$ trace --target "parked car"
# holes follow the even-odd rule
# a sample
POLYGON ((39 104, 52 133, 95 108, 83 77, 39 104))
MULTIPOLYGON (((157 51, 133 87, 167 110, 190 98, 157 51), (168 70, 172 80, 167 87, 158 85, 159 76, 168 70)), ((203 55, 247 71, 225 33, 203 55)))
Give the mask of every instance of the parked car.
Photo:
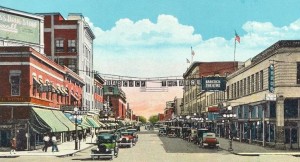
POLYGON ((103 133, 97 136, 96 144, 98 146, 93 148, 91 150, 91 157, 94 161, 95 158, 101 159, 99 158, 108 158, 113 159, 113 158, 118 156, 118 152, 119 150, 118 146, 117 146, 115 138, 116 138, 114 134, 104 133, 103 133))
POLYGON ((128 147, 130 148, 134 146, 135 145, 134 140, 134 139, 133 135, 129 132, 121 132, 121 137, 118 143, 118 146, 121 147, 128 147))
POLYGON ((159 129, 158 136, 166 136, 166 127, 160 127, 159 129))
POLYGON ((206 147, 219 148, 220 146, 220 145, 216 137, 215 138, 215 133, 207 132, 208 133, 203 133, 202 140, 200 144, 200 147, 206 147))
POLYGON ((130 129, 127 129, 127 132, 131 133, 133 137, 133 138, 135 144, 138 140, 138 138, 137 129, 132 129, 134 128, 130 129))
POLYGON ((190 131, 188 141, 191 142, 197 143, 198 139, 197 141, 198 138, 197 131, 197 129, 190 129, 190 131))

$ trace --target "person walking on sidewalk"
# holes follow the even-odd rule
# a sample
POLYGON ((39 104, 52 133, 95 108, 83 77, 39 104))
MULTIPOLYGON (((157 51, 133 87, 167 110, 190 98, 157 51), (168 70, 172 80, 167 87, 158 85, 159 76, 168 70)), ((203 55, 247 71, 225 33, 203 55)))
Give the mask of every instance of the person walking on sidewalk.
POLYGON ((57 145, 57 140, 55 135, 53 135, 51 139, 52 143, 52 152, 55 152, 53 151, 59 152, 57 145))
POLYGON ((11 149, 10 154, 14 153, 15 155, 16 153, 16 138, 15 137, 10 140, 11 145, 11 149))
POLYGON ((47 152, 48 147, 49 145, 50 137, 47 135, 49 134, 45 134, 44 139, 43 137, 44 144, 44 148, 43 146, 42 151, 47 152))

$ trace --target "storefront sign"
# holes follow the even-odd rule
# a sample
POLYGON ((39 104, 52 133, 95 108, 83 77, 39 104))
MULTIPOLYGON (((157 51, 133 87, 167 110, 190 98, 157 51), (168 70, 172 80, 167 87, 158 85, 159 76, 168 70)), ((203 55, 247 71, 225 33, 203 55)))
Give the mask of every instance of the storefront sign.
POLYGON ((224 77, 206 77, 202 78, 202 90, 206 91, 215 90, 221 91, 225 91, 226 87, 226 78, 224 77))
POLYGON ((29 98, 27 97, 1 97, 0 100, 0 102, 29 102, 29 98))
POLYGON ((208 107, 208 112, 219 112, 219 108, 217 107, 208 107))

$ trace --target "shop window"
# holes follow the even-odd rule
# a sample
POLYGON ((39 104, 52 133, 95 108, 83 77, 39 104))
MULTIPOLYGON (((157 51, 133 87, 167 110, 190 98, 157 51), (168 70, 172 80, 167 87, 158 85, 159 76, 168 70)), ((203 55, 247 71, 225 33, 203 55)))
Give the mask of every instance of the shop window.
POLYGON ((275 101, 271 101, 270 104, 270 118, 276 118, 276 102, 275 101))
POLYGON ((243 108, 243 115, 244 119, 248 119, 249 117, 249 106, 246 106, 246 104, 243 108))
POLYGON ((284 117, 287 118, 297 118, 298 116, 298 99, 285 99, 284 104, 284 117))

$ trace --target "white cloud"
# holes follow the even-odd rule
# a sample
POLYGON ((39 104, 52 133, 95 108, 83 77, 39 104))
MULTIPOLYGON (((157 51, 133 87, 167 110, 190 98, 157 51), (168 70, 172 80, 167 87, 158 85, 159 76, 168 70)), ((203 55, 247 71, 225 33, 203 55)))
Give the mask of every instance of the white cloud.
POLYGON ((143 47, 148 47, 150 46, 155 47, 160 46, 183 45, 199 43, 202 39, 201 35, 197 34, 194 34, 194 27, 179 24, 178 19, 173 16, 167 15, 159 15, 156 23, 151 22, 149 19, 145 19, 135 22, 134 22, 129 19, 120 19, 112 29, 107 31, 104 31, 99 28, 94 26, 87 17, 86 19, 90 24, 97 38, 95 41, 95 46, 117 46, 119 47, 128 46, 136 48, 143 47))
MULTIPOLYGON (((230 40, 220 37, 211 38, 207 40, 202 40, 201 34, 197 34, 192 26, 182 25, 175 16, 168 15, 159 15, 156 23, 146 19, 135 22, 129 19, 121 19, 117 21, 114 27, 109 30, 103 31, 101 28, 97 27, 87 18, 86 19, 89 23, 96 36, 94 43, 94 68, 101 73, 126 76, 143 77, 156 77, 181 76, 186 70, 189 65, 185 62, 187 57, 191 61, 191 45, 195 52, 194 61, 233 61, 234 45, 234 34, 230 40)), ((236 43, 236 55, 235 60, 240 61, 245 61, 255 56, 268 47, 280 40, 289 39, 299 39, 300 19, 281 27, 275 26, 269 22, 265 22, 247 21, 242 27, 246 34, 240 35, 241 43, 236 43)), ((140 102, 133 99, 137 97, 137 92, 128 94, 128 101, 139 115, 147 111, 150 115, 157 112, 157 107, 161 107, 163 113, 163 107, 155 105, 150 102, 140 102)), ((160 97, 152 93, 153 94, 143 94, 143 97, 160 103, 160 105, 164 105, 165 97, 160 97)), ((171 96, 182 96, 182 87, 178 87, 177 91, 172 92, 171 96)))
MULTIPOLYGON (((87 18, 86 19, 89 23, 96 36, 94 49, 95 61, 95 69, 101 72, 106 73, 135 76, 157 76, 182 75, 185 71, 187 67, 186 58, 191 59, 190 45, 196 53, 193 61, 232 61, 234 49, 234 35, 229 41, 222 37, 217 37, 206 40, 202 40, 201 34, 195 33, 194 27, 181 24, 176 17, 169 15, 159 15, 156 22, 152 22, 148 19, 144 19, 134 22, 129 19, 121 19, 117 21, 114 27, 109 30, 103 31, 101 28, 97 27, 87 18)), ((261 22, 251 21, 245 22, 242 28, 246 33, 241 36, 241 44, 237 43, 236 52, 236 60, 243 61, 253 57, 279 40, 288 39, 299 39, 298 35, 300 28, 300 18, 290 24, 280 27, 275 26, 269 22, 261 22)))

